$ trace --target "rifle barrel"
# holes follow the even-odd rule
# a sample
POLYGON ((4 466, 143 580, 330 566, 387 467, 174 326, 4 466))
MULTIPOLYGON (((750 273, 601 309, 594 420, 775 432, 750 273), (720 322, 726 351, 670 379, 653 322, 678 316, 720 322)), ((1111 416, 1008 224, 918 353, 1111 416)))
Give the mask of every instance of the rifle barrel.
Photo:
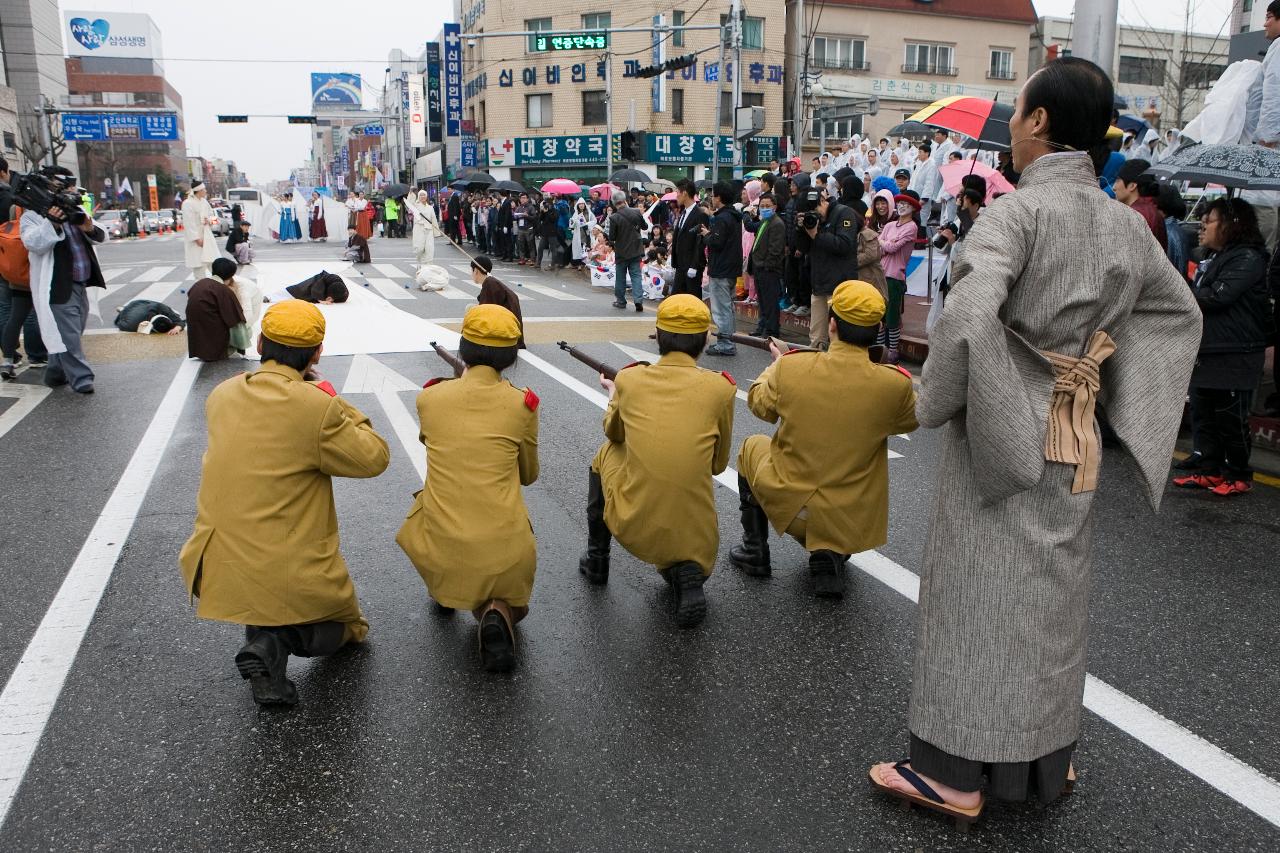
POLYGON ((813 348, 788 343, 777 338, 766 339, 739 333, 718 336, 734 343, 766 351, 770 349, 771 342, 776 342, 784 353, 791 351, 812 352, 813 348))
POLYGON ((578 361, 592 368, 601 374, 607 379, 612 380, 616 377, 618 370, 587 354, 580 349, 569 344, 565 341, 558 341, 557 345, 578 361))
POLYGON ((441 345, 433 340, 430 344, 433 349, 454 371, 455 378, 460 377, 464 371, 466 366, 464 362, 441 345))

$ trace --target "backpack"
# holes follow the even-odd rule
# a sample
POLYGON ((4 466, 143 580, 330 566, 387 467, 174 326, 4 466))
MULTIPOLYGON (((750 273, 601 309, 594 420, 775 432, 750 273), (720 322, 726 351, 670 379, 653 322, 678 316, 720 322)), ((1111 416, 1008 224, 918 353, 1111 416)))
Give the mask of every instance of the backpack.
POLYGON ((20 219, 22 212, 21 207, 15 207, 17 214, 14 218, 0 225, 0 277, 15 289, 30 290, 30 265, 28 252, 20 237, 20 219))

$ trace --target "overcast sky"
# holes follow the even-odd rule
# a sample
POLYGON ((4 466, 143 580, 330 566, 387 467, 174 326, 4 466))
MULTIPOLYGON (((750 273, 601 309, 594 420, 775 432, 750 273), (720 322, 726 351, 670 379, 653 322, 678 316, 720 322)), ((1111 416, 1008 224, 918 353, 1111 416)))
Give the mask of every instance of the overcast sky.
MULTIPOLYGON (((257 0, 253 2, 206 3, 139 0, 63 0, 62 9, 148 13, 161 31, 166 77, 183 98, 186 141, 190 153, 233 160, 256 183, 285 178, 310 155, 309 126, 288 126, 283 118, 254 118, 246 125, 218 125, 214 116, 220 113, 304 114, 310 111, 310 72, 320 71, 359 73, 364 77, 366 100, 383 84, 388 51, 397 47, 415 56, 452 13, 452 0, 257 0)), ((1120 15, 1122 24, 1181 29, 1184 3, 1121 0, 1120 15)), ((1217 33, 1230 9, 1230 0, 1200 0, 1196 5, 1196 30, 1217 33)), ((1075 0, 1035 0, 1038 14, 1070 17, 1075 0)))

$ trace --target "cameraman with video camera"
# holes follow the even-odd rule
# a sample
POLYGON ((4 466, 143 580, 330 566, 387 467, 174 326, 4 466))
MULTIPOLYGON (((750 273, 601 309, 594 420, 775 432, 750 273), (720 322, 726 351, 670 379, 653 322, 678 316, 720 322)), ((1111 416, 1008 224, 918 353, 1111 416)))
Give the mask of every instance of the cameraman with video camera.
MULTIPOLYGON (((48 356, 39 332, 29 285, 25 282, 9 282, 0 274, 0 365, 0 379, 13 380, 17 375, 16 370, 21 357, 18 346, 20 336, 31 368, 43 368, 47 363, 48 356)), ((10 183, 13 179, 7 161, 0 157, 0 223, 7 223, 11 219, 14 199, 10 183)))
POLYGON ((829 301, 837 286, 843 281, 857 279, 858 271, 857 255, 858 235, 861 225, 858 215, 850 208, 835 202, 821 189, 811 188, 803 191, 798 197, 796 229, 808 237, 810 245, 808 252, 811 291, 810 308, 810 347, 826 349, 829 343, 829 301))
POLYGON ((16 202, 25 209, 20 221, 21 239, 29 254, 31 289, 42 334, 50 355, 44 378, 45 384, 52 387, 68 384, 79 394, 94 393, 94 373, 86 361, 81 342, 89 311, 88 287, 106 287, 92 243, 104 243, 106 235, 81 208, 74 177, 67 168, 47 165, 38 172, 27 175, 15 189, 16 202))

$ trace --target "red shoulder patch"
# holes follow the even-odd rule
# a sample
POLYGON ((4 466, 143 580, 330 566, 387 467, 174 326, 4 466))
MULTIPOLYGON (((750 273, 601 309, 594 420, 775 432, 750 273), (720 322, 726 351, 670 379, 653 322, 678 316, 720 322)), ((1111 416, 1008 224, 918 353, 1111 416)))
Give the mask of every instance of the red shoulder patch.
POLYGON ((789 349, 783 353, 783 356, 788 356, 790 355, 808 352, 813 352, 812 350, 798 349, 789 349))
POLYGON ((732 385, 736 387, 736 382, 732 375, 726 371, 721 371, 721 375, 732 385))
POLYGON ((524 403, 530 411, 536 411, 540 402, 539 397, 530 389, 525 389, 524 403))
POLYGON ((914 376, 906 369, 899 365, 895 364, 893 365, 884 365, 894 369, 910 380, 914 381, 914 376))
POLYGON ((337 391, 328 380, 312 384, 317 388, 332 397, 337 397, 337 391))
POLYGON ((444 377, 434 377, 423 384, 423 389, 429 388, 440 382, 444 381, 444 377))
POLYGON ((638 361, 634 361, 630 363, 625 365, 619 369, 619 371, 627 369, 632 367, 639 366, 648 366, 650 362, 638 361))

